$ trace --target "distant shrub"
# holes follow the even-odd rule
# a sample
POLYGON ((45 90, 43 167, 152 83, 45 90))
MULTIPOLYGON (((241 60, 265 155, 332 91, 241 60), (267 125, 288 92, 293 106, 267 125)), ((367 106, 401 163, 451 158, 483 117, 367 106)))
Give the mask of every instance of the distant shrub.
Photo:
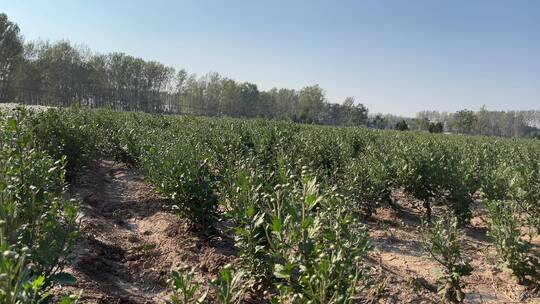
POLYGON ((442 133, 443 131, 443 124, 440 122, 436 122, 438 123, 429 123, 428 128, 429 133, 442 133))
POLYGON ((395 129, 399 131, 408 131, 409 129, 409 127, 405 120, 400 120, 402 121, 397 122, 395 126, 395 129))

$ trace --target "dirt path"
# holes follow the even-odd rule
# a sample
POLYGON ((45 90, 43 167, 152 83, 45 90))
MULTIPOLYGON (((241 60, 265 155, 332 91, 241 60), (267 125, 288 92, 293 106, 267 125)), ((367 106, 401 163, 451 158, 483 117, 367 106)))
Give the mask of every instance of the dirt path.
MULTIPOLYGON (((73 264, 67 271, 77 278, 77 285, 60 288, 59 292, 83 291, 82 303, 132 303, 136 304, 153 303, 164 303, 168 297, 166 282, 171 270, 183 265, 194 267, 197 274, 196 280, 206 286, 211 279, 215 278, 220 267, 236 260, 232 240, 220 234, 193 233, 187 227, 186 223, 171 212, 166 199, 158 195, 135 169, 110 161, 101 161, 91 168, 80 173, 71 185, 70 194, 82 202, 81 238, 77 244, 73 264)), ((435 290, 438 266, 423 252, 418 227, 422 211, 409 206, 407 198, 400 195, 398 198, 403 209, 399 212, 382 208, 375 216, 375 220, 367 224, 375 246, 368 258, 373 277, 379 277, 377 303, 440 303, 435 290)), ((539 298, 523 298, 524 287, 516 284, 512 277, 498 269, 492 246, 486 235, 486 226, 482 210, 478 209, 470 227, 466 229, 464 252, 475 268, 474 274, 466 279, 467 303, 540 303, 539 298)))
POLYGON ((84 215, 81 224, 82 236, 76 247, 73 265, 69 270, 77 279, 76 286, 64 287, 63 291, 83 290, 83 303, 164 303, 167 297, 167 280, 171 270, 183 265, 194 266, 200 275, 197 279, 203 283, 213 278, 220 267, 234 259, 234 251, 230 240, 214 235, 194 234, 187 229, 186 223, 176 217, 166 206, 166 200, 156 194, 153 190, 134 169, 109 161, 101 161, 93 168, 80 173, 71 187, 71 194, 81 200, 84 215))

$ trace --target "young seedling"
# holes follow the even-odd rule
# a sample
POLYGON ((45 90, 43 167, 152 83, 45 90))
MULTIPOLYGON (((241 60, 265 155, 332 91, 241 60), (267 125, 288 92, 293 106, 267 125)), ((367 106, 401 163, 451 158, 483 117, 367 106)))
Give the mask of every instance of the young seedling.
POLYGON ((219 271, 219 275, 218 279, 214 282, 214 286, 216 290, 218 303, 223 304, 236 304, 241 303, 245 292, 244 275, 244 271, 233 272, 231 269, 231 265, 226 265, 219 271))
POLYGON ((156 246, 155 244, 149 243, 144 243, 142 247, 142 251, 145 256, 149 256, 152 252, 156 246))
POLYGON ((171 277, 168 282, 171 289, 172 293, 170 300, 170 304, 193 304, 204 303, 207 295, 207 291, 200 295, 198 293, 201 287, 201 285, 193 280, 195 275, 194 270, 187 267, 182 267, 177 270, 172 272, 171 277))

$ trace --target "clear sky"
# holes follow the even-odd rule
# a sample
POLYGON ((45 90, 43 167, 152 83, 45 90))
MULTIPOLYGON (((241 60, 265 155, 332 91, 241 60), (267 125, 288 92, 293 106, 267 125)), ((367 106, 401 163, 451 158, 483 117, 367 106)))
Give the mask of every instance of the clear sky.
POLYGON ((7 13, 10 19, 18 23, 26 39, 68 39, 75 44, 84 44, 98 52, 119 51, 200 74, 212 71, 238 80, 256 83, 262 90, 274 87, 298 88, 316 83, 325 89, 330 102, 340 102, 347 96, 353 96, 374 112, 411 115, 421 110, 455 111, 462 108, 477 109, 484 104, 490 109, 540 109, 540 0, 446 0, 301 1, 215 0, 170 1, 98 0, 87 1, 61 0, 0 0, 0 11, 7 13))

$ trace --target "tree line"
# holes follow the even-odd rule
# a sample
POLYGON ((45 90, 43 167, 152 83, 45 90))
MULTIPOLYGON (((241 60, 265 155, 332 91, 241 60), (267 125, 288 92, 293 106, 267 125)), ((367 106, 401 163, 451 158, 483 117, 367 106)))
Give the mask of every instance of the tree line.
POLYGON ((454 113, 427 111, 419 112, 415 118, 378 114, 368 116, 368 109, 349 96, 340 104, 328 102, 323 89, 317 85, 308 86, 298 90, 282 88, 275 88, 265 91, 250 82, 240 82, 213 72, 202 76, 188 73, 185 69, 178 70, 155 61, 149 61, 119 52, 104 54, 95 53, 86 47, 72 44, 68 41, 49 42, 45 41, 24 41, 17 25, 9 20, 6 14, 0 13, 0 102, 14 102, 55 106, 68 106, 74 103, 89 107, 106 107, 122 111, 138 111, 209 116, 252 117, 291 120, 297 122, 336 125, 366 125, 373 128, 427 131, 434 133, 449 132, 479 135, 533 137, 540 137, 540 111, 489 111, 484 107, 477 112, 462 110, 454 113))
POLYGON ((423 111, 416 114, 416 117, 412 118, 405 117, 387 114, 377 114, 369 116, 368 125, 374 128, 406 130, 427 131, 431 133, 439 133, 446 132, 473 135, 477 135, 507 137, 519 137, 540 138, 540 110, 514 111, 496 111, 488 110, 486 106, 482 106, 478 111, 464 109, 453 113, 433 111, 423 111))
POLYGON ((0 101, 14 101, 27 104, 35 104, 67 106, 75 102, 87 107, 108 107, 118 110, 189 114, 211 116, 254 117, 289 119, 297 122, 336 125, 361 125, 367 123, 367 108, 350 97, 338 104, 328 102, 324 90, 317 85, 308 86, 298 90, 273 88, 267 91, 260 90, 255 83, 240 82, 213 72, 202 76, 190 74, 183 69, 178 71, 157 61, 148 61, 122 53, 98 54, 82 46, 74 45, 68 41, 49 42, 45 41, 25 42, 20 35, 18 26, 9 20, 5 14, 0 14, 0 62, 0 101))

